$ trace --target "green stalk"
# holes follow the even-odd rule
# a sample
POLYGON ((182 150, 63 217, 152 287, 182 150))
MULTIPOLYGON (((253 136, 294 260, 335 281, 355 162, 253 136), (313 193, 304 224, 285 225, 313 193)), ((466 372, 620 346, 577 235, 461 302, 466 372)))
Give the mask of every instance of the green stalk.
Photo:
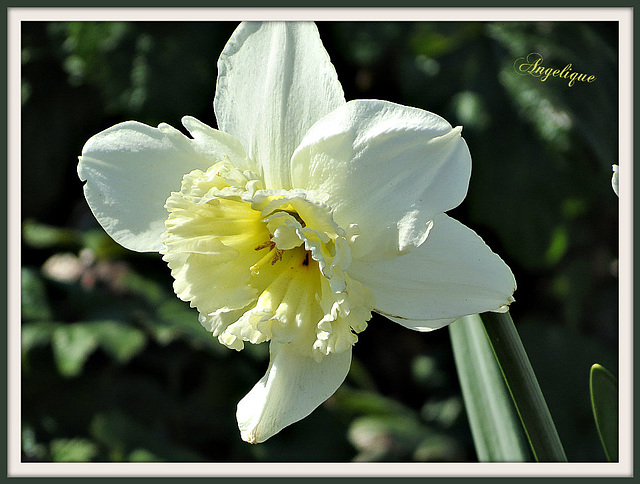
POLYGON ((480 462, 529 462, 534 460, 521 422, 479 315, 476 314, 462 317, 449 326, 450 335, 457 371, 477 455, 480 462))
POLYGON ((541 390, 516 328, 509 313, 498 313, 488 312, 481 315, 488 336, 521 420, 536 460, 540 462, 566 462, 567 459, 552 418, 541 390))

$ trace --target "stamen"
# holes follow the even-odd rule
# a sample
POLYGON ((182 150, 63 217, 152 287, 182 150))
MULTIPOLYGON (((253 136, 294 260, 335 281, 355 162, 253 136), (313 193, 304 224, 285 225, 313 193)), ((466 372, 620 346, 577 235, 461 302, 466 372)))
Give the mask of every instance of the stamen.
POLYGON ((258 251, 268 247, 271 249, 273 249, 274 248, 276 244, 271 240, 268 240, 264 242, 255 247, 254 250, 258 251))
MULTIPOLYGON (((260 268, 264 266, 268 263, 275 264, 274 260, 278 257, 278 249, 275 248, 275 244, 273 244, 272 249, 260 259, 257 263, 250 267, 251 273, 258 275, 260 272, 260 268)), ((282 258, 282 254, 280 254, 280 259, 282 258)))
POLYGON ((277 262, 281 260, 284 252, 284 250, 279 249, 275 249, 275 254, 271 263, 273 265, 277 262))

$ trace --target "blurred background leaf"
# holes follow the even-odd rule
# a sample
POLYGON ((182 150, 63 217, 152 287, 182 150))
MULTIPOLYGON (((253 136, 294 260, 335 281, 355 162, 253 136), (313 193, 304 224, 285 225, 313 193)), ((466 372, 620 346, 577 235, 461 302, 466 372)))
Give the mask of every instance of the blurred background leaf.
MULTIPOLYGON (((28 461, 404 461, 477 461, 447 330, 419 335, 375 315, 354 349, 354 362, 346 384, 312 415, 257 447, 241 442, 235 420, 235 405, 266 371, 267 347, 250 345, 240 354, 225 348, 200 326, 196 313, 173 295, 170 273, 158 255, 128 252, 112 241, 97 224, 84 199, 76 171, 77 157, 88 137, 118 122, 133 119, 153 125, 164 121, 176 127, 187 113, 215 126, 212 104, 218 55, 236 24, 209 22, 23 22, 22 27, 22 418, 23 460, 28 461)), ((512 268, 519 284, 512 313, 571 461, 605 460, 590 410, 588 370, 595 360, 617 373, 617 198, 610 188, 611 164, 617 162, 617 27, 615 23, 339 22, 317 24, 348 98, 380 98, 429 110, 463 128, 474 161, 468 199, 450 214, 476 230, 512 268), (596 75, 596 82, 569 87, 558 78, 541 82, 513 72, 514 59, 539 51, 548 65, 560 68, 571 62, 574 70, 596 75)))
POLYGON ((598 364, 594 364, 591 368, 590 377, 590 387, 592 408, 594 417, 603 448, 608 460, 612 462, 618 462, 618 430, 619 426, 618 415, 619 402, 618 393, 618 386, 616 378, 605 368, 598 364))
POLYGON ((98 451, 97 446, 92 442, 86 439, 76 438, 78 439, 56 439, 51 442, 50 450, 52 459, 55 462, 87 462, 92 460, 96 455, 98 451))

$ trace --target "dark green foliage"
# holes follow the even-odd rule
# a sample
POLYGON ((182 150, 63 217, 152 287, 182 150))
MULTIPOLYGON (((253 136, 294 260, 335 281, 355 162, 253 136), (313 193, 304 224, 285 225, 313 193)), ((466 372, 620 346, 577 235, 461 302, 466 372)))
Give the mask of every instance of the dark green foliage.
MULTIPOLYGON (((195 312, 173 295, 169 271, 158 255, 127 252, 104 234, 87 207, 76 172, 77 157, 88 137, 118 122, 133 119, 153 125, 164 122, 180 128, 180 117, 190 114, 214 126, 213 103, 217 58, 235 25, 219 23, 22 23, 22 236, 22 399, 23 459, 27 461, 225 461, 476 460, 446 329, 419 335, 375 315, 355 347, 353 368, 344 386, 312 415, 256 447, 241 442, 235 420, 235 404, 265 372, 268 347, 249 345, 241 354, 227 349, 200 326, 195 312)), ((512 311, 570 461, 605 460, 590 412, 589 367, 597 361, 616 373, 617 339, 617 199, 610 186, 611 164, 617 163, 617 29, 613 23, 340 23, 319 23, 320 32, 349 99, 380 98, 433 111, 463 129, 474 163, 468 198, 451 214, 478 232, 511 267, 519 284, 512 311), (544 81, 514 73, 514 60, 531 52, 540 52, 546 65, 561 68, 571 62, 575 70, 597 75, 595 83, 570 86, 557 77, 544 81)))
POLYGON ((610 462, 617 462, 619 451, 619 406, 618 385, 617 381, 610 372, 598 364, 594 364, 591 369, 590 382, 590 388, 592 407, 598 431, 605 454, 610 462))

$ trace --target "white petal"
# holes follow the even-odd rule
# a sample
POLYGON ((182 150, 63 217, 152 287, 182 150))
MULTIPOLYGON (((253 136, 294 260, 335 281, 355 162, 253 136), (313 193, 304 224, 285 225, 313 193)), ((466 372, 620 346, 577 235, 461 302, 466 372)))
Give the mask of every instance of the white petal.
POLYGON ((301 355, 293 344, 280 344, 274 341, 271 344, 271 360, 266 374, 238 404, 237 417, 242 439, 251 443, 263 442, 277 433, 287 426, 307 416, 334 393, 346 378, 351 362, 351 348, 337 354, 330 354, 318 362, 310 355, 306 356, 301 355))
POLYGON ((234 146, 223 149, 230 137, 222 132, 218 144, 222 152, 217 154, 194 148, 194 141, 170 126, 163 123, 156 128, 137 122, 124 122, 116 125, 90 138, 84 146, 78 165, 78 174, 81 180, 87 182, 84 187, 85 197, 97 220, 114 240, 130 250, 143 252, 158 251, 163 247, 159 236, 165 231, 164 221, 169 214, 163 206, 171 192, 179 190, 183 175, 196 168, 205 170, 228 152, 234 154, 238 149, 234 146))
POLYGON ((344 103, 344 95, 336 73, 322 44, 316 26, 309 22, 281 22, 247 23, 243 22, 232 35, 219 58, 218 67, 219 71, 214 106, 219 128, 240 140, 251 158, 259 164, 267 188, 290 189, 289 165, 291 156, 310 126, 323 116, 344 103))
POLYGON ((204 157, 214 160, 219 161, 221 154, 229 158, 229 162, 235 167, 242 171, 248 170, 258 174, 259 168, 248 157, 241 143, 232 136, 226 133, 215 129, 190 116, 185 116, 182 120, 182 124, 189 132, 193 138, 193 145, 195 150, 204 157))
POLYGON ((322 200, 333 208, 335 221, 344 228, 357 223, 361 235, 354 242, 354 257, 378 260, 392 256, 422 243, 428 231, 428 221, 435 215, 457 206, 465 197, 471 172, 471 158, 465 142, 460 135, 460 128, 454 128, 441 117, 423 110, 375 100, 361 100, 350 102, 325 117, 313 126, 294 155, 292 162, 292 179, 294 187, 302 187, 328 196, 328 200, 322 200))
POLYGON ((376 303, 376 311, 405 326, 425 332, 446 325, 461 316, 489 311, 506 311, 513 298, 516 285, 512 272, 499 256, 492 252, 477 234, 459 222, 442 213, 433 220, 433 226, 423 244, 406 254, 392 260, 370 263, 354 260, 348 274, 373 291, 376 303))
POLYGON ((427 332, 442 328, 450 324, 458 318, 435 319, 427 320, 417 320, 400 318, 385 314, 386 317, 392 321, 412 330, 423 332, 427 332))

